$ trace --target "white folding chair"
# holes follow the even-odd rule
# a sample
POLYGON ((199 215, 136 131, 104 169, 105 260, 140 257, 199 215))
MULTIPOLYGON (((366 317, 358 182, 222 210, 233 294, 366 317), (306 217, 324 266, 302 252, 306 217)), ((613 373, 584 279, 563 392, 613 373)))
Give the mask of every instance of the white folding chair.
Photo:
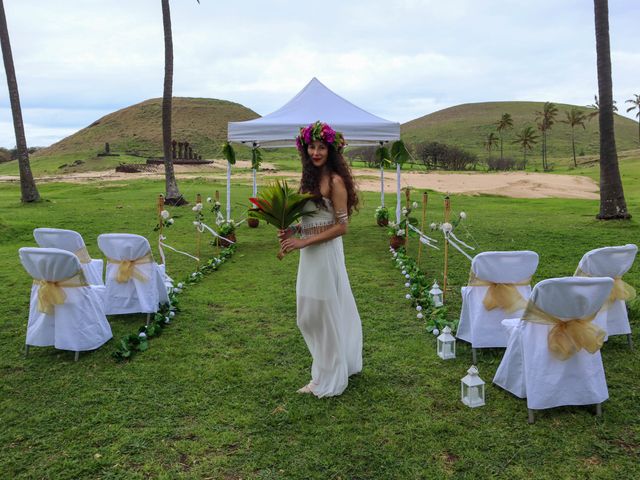
POLYGON ((49 248, 57 248, 72 252, 79 258, 85 277, 90 284, 95 285, 104 285, 103 276, 103 272, 104 264, 102 259, 92 259, 89 254, 82 236, 77 232, 70 230, 51 228, 35 228, 33 234, 36 242, 40 247, 49 248))
POLYGON ((597 414, 601 414, 601 403, 608 399, 608 393, 604 370, 599 349, 603 342, 605 333, 593 320, 612 290, 613 279, 605 277, 584 278, 580 277, 546 279, 535 286, 521 319, 506 319, 502 322, 511 332, 507 349, 492 382, 520 398, 526 397, 530 423, 534 422, 534 411, 566 405, 596 405, 597 414))
POLYGON ((105 286, 89 285, 85 278, 78 258, 72 253, 65 250, 53 248, 20 248, 19 255, 22 265, 34 280, 31 292, 30 308, 26 339, 26 356, 30 346, 53 346, 58 349, 74 351, 76 361, 80 351, 94 350, 112 338, 111 328, 104 314, 103 297, 105 286))
POLYGON ((458 338, 471 344, 473 363, 476 364, 476 348, 503 348, 507 346, 507 335, 500 322, 506 317, 520 316, 531 291, 530 280, 538 265, 538 255, 532 251, 497 251, 479 253, 472 261, 469 284, 461 289, 462 295, 462 305, 459 325, 456 334, 458 338))
POLYGON ((637 246, 633 244, 621 246, 604 247, 589 251, 581 258, 575 276, 600 277, 608 277, 613 278, 615 282, 612 297, 607 300, 595 320, 599 324, 605 328, 608 336, 619 335, 627 335, 628 344, 632 348, 632 341, 631 330, 625 301, 633 298, 635 294, 633 289, 622 281, 622 277, 632 266, 638 250, 637 246))
POLYGON ((107 258, 105 312, 111 314, 147 313, 147 324, 151 314, 157 312, 160 304, 169 303, 169 298, 164 282, 164 273, 154 260, 148 240, 144 237, 133 234, 117 234, 103 234, 98 236, 98 246, 107 258))

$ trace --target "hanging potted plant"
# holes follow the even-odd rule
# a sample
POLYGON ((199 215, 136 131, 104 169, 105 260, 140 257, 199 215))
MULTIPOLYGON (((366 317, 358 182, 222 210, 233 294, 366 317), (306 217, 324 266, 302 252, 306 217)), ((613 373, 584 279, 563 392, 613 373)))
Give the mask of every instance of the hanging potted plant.
POLYGON ((402 221, 400 224, 390 223, 388 226, 388 233, 390 237, 390 247, 396 250, 401 247, 405 245, 406 241, 405 234, 405 229, 402 221))
POLYGON ((236 228, 236 223, 232 220, 222 222, 219 226, 218 234, 223 238, 216 239, 219 245, 226 248, 230 246, 236 242, 236 233, 235 235, 236 228))
POLYGON ((377 207, 377 208, 375 212, 375 218, 377 222, 378 225, 382 227, 387 226, 389 222, 389 211, 386 207, 382 206, 377 207))

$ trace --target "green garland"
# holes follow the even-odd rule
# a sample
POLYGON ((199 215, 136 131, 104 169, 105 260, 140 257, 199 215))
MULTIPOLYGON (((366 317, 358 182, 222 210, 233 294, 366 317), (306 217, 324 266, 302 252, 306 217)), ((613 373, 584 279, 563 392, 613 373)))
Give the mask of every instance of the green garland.
POLYGON ((452 331, 456 331, 459 320, 449 320, 447 317, 447 306, 435 307, 430 292, 431 283, 427 277, 422 271, 415 260, 406 253, 405 249, 402 247, 396 250, 390 249, 394 266, 401 270, 406 281, 405 285, 409 289, 405 297, 409 300, 411 300, 412 306, 416 308, 418 319, 424 319, 427 332, 432 333, 437 330, 438 334, 445 326, 449 326, 452 331))
POLYGON ((184 280, 178 283, 169 295, 170 302, 161 305, 159 310, 153 317, 150 323, 139 328, 137 334, 130 334, 123 337, 121 339, 112 355, 118 361, 130 360, 136 352, 141 352, 146 351, 149 347, 149 340, 160 335, 165 327, 169 325, 180 309, 177 296, 187 287, 200 282, 205 274, 217 270, 226 260, 232 256, 235 251, 235 244, 229 247, 221 250, 219 257, 212 258, 205 262, 197 271, 192 273, 184 280))

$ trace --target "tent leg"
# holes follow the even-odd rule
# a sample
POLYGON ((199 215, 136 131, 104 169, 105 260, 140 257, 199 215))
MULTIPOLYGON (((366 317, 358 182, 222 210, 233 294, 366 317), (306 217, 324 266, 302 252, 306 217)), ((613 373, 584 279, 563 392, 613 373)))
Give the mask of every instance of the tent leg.
POLYGON ((602 405, 603 404, 600 403, 596 404, 596 416, 602 416, 602 405))
POLYGON ((77 362, 79 358, 79 353, 81 352, 77 351, 75 353, 74 361, 77 362))
POLYGON ((632 336, 631 334, 627 334, 627 342, 630 349, 633 349, 633 343, 632 336))
POLYGON ((30 346, 27 344, 25 344, 25 349, 24 358, 27 358, 28 356, 30 346))
POLYGON ((535 421, 534 414, 534 410, 532 409, 528 409, 528 422, 529 424, 533 424, 535 421))
POLYGON ((475 348, 472 348, 472 363, 473 365, 477 365, 477 353, 475 348))
POLYGON ((150 323, 150 315, 152 314, 148 313, 147 314, 146 325, 147 327, 150 323))

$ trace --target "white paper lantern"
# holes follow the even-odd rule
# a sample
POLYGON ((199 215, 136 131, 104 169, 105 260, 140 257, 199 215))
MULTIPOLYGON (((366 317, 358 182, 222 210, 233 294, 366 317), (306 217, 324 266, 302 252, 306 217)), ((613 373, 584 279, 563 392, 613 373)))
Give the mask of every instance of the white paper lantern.
POLYGON ((451 330, 447 325, 442 331, 442 332, 437 338, 437 352, 438 356, 444 360, 456 358, 455 349, 456 351, 456 341, 455 337, 451 334, 451 330))
POLYGON ((472 408, 473 408, 485 405, 485 383, 479 376, 477 367, 473 364, 467 372, 468 374, 461 381, 461 399, 464 404, 472 408))
POLYGON ((433 303, 435 307, 438 307, 443 306, 443 293, 436 281, 434 281, 434 283, 429 293, 432 297, 433 303))

